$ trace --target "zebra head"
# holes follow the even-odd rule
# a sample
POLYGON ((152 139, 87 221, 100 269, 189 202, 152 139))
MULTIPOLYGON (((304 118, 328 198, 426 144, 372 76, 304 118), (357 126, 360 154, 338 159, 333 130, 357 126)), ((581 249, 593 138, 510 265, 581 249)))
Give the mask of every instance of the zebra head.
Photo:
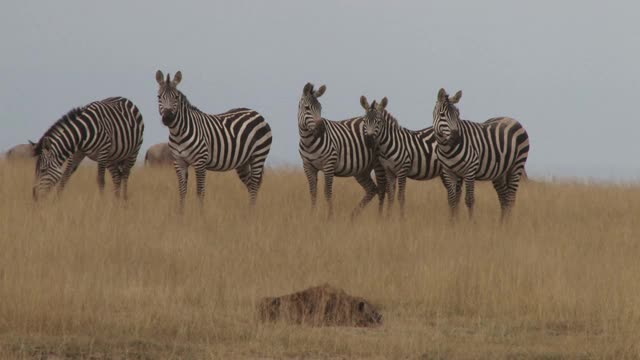
POLYGON ((380 134, 381 129, 385 120, 384 117, 384 112, 388 103, 388 99, 385 97, 378 103, 374 100, 370 105, 365 96, 361 96, 360 103, 365 111, 363 126, 363 132, 365 139, 365 144, 369 147, 373 147, 377 144, 377 140, 380 134))
POLYGON ((433 112, 433 124, 438 144, 446 146, 450 145, 452 146, 457 144, 460 140, 460 130, 459 121, 460 123, 459 111, 455 105, 460 99, 462 95, 462 91, 458 91, 451 99, 443 88, 441 88, 438 93, 437 100, 433 112))
POLYGON ((313 133, 315 137, 319 137, 324 132, 324 123, 321 116, 321 112, 322 108, 318 98, 322 96, 326 90, 326 86, 322 85, 318 89, 314 91, 314 85, 308 82, 304 87, 302 96, 299 103, 298 122, 299 129, 303 131, 309 131, 313 133))
POLYGON ((176 72, 172 81, 168 73, 165 80, 162 71, 158 70, 156 73, 156 80, 159 86, 158 96, 159 112, 162 118, 163 125, 170 127, 173 123, 176 117, 176 115, 180 107, 183 96, 177 88, 177 86, 181 81, 182 76, 181 71, 176 72))
POLYGON ((34 147, 34 152, 36 157, 35 180, 32 192, 33 199, 37 201, 40 196, 46 194, 60 179, 62 175, 63 167, 65 160, 60 154, 56 142, 52 141, 50 137, 44 136, 34 147))

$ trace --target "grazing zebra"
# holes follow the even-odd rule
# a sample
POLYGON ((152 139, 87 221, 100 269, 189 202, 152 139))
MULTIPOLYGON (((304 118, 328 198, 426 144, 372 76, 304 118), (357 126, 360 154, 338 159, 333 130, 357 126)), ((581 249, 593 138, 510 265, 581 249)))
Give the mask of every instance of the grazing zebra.
POLYGON ((376 145, 378 158, 386 173, 386 186, 388 201, 388 214, 390 215, 394 200, 396 181, 398 185, 398 198, 400 205, 401 216, 404 216, 405 191, 407 178, 418 180, 429 180, 441 175, 441 166, 435 153, 436 142, 434 131, 432 127, 414 131, 403 128, 398 122, 386 109, 388 101, 385 96, 378 105, 374 100, 370 105, 365 96, 361 96, 360 102, 365 111, 364 133, 368 143, 376 145))
POLYGON ((436 152, 443 167, 443 173, 447 187, 449 204, 452 216, 456 211, 461 194, 462 183, 464 179, 466 190, 465 202, 469 212, 469 217, 473 216, 474 196, 474 180, 491 180, 497 192, 501 208, 501 220, 505 219, 514 203, 519 180, 523 172, 529 150, 529 140, 527 132, 517 120, 506 117, 491 118, 483 123, 477 123, 460 119, 456 105, 463 94, 459 90, 451 99, 444 89, 439 89, 433 113, 433 124, 436 134, 437 143, 436 152))
POLYGON ((174 160, 172 156, 170 148, 168 143, 159 143, 153 145, 149 147, 145 155, 145 165, 149 166, 153 166, 172 165, 174 160))
POLYGON ((308 180, 311 198, 312 208, 315 208, 317 197, 317 183, 318 171, 323 171, 325 182, 325 196, 329 209, 329 216, 333 214, 332 189, 334 176, 343 177, 355 177, 357 181, 365 190, 365 194, 359 204, 352 212, 352 216, 358 215, 362 210, 378 193, 380 202, 379 207, 381 212, 384 199, 384 171, 377 161, 374 150, 366 145, 363 131, 364 121, 363 116, 340 121, 331 121, 321 117, 321 105, 318 100, 324 93, 327 87, 323 85, 315 91, 311 83, 307 83, 304 87, 298 110, 299 152, 303 162, 304 171, 308 180), (371 170, 375 170, 377 186, 371 177, 371 170))
POLYGON ((201 206, 204 200, 206 171, 226 171, 235 169, 240 179, 247 187, 250 197, 250 204, 254 205, 262 180, 265 161, 270 150, 272 139, 270 126, 258 112, 244 108, 233 109, 221 114, 213 115, 204 113, 191 104, 185 95, 176 88, 182 77, 181 71, 177 71, 172 81, 168 73, 165 80, 159 69, 155 75, 159 88, 158 96, 159 110, 163 124, 169 128, 169 146, 174 159, 174 164, 179 183, 180 209, 183 209, 187 188, 188 166, 195 167, 197 193, 201 206))
POLYGON ((47 192, 59 182, 59 192, 63 189, 71 175, 85 156, 97 162, 98 168, 97 182, 101 193, 105 185, 105 169, 109 170, 114 183, 116 197, 120 197, 121 186, 125 200, 127 196, 127 184, 131 169, 134 164, 143 140, 144 125, 141 113, 131 101, 122 97, 113 97, 91 103, 81 108, 72 109, 49 128, 35 146, 34 150, 37 157, 36 164, 36 182, 33 188, 33 197, 36 201, 40 195, 47 192))

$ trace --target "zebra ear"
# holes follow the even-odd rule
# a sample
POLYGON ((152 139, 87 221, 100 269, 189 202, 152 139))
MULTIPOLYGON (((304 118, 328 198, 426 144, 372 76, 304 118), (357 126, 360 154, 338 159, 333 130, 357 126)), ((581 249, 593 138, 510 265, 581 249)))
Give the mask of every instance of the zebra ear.
POLYGON ((388 101, 387 97, 384 97, 380 102, 378 106, 378 107, 380 110, 384 110, 386 107, 388 103, 388 101))
POLYGON ((367 98, 363 95, 362 97, 361 95, 360 102, 361 105, 365 110, 369 110, 369 104, 367 98))
POLYGON ((324 93, 326 91, 326 87, 327 86, 323 85, 316 91, 315 90, 314 96, 317 98, 321 97, 324 93))
POLYGON ((313 84, 312 84, 308 82, 304 87, 303 90, 303 95, 307 95, 313 92, 313 84))
POLYGON ((157 70, 156 75, 156 80, 159 85, 163 85, 164 83, 163 74, 161 70, 157 70))
POLYGON ((437 98, 438 101, 441 102, 445 101, 448 96, 444 88, 441 88, 438 93, 437 98))
POLYGON ((181 71, 177 71, 174 75, 173 83, 172 83, 175 88, 179 83, 180 83, 182 78, 182 74, 181 71))
POLYGON ((457 92, 456 93, 453 97, 452 96, 449 100, 451 104, 455 104, 458 103, 462 95, 462 91, 461 90, 457 92))

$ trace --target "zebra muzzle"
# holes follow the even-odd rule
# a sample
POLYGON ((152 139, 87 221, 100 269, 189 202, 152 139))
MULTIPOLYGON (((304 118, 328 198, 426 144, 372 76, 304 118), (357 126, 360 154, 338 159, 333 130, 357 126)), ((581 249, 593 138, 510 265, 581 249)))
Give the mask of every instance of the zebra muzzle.
POLYGON ((373 135, 368 135, 368 134, 364 136, 365 144, 367 147, 371 147, 370 148, 375 146, 375 139, 373 135))
POLYGON ((175 118, 175 114, 168 112, 164 112, 166 113, 162 114, 162 123, 166 126, 170 126, 170 125, 173 121, 175 118))

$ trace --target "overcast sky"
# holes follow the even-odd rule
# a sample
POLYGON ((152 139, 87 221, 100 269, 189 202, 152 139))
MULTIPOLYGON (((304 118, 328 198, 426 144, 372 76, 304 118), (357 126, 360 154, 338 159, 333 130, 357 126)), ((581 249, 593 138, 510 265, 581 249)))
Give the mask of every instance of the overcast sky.
POLYGON ((142 153, 152 144, 167 140, 168 131, 161 123, 157 108, 155 70, 184 72, 180 89, 204 112, 218 113, 234 107, 250 107, 262 113, 271 125, 274 139, 269 164, 298 164, 297 104, 305 82, 328 85, 322 100, 324 117, 336 120, 363 114, 358 98, 364 94, 370 99, 389 98, 388 108, 406 128, 417 129, 431 126, 436 93, 441 86, 452 92, 462 88, 461 116, 478 122, 501 114, 518 118, 530 133, 531 149, 527 167, 530 175, 582 176, 611 179, 640 179, 640 145, 636 142, 640 124, 635 108, 640 92, 639 2, 565 1, 272 1, 31 1, 5 1, 0 16, 0 70, 1 150, 29 139, 36 140, 59 117, 73 107, 114 95, 127 96, 141 108, 146 126, 142 153))

